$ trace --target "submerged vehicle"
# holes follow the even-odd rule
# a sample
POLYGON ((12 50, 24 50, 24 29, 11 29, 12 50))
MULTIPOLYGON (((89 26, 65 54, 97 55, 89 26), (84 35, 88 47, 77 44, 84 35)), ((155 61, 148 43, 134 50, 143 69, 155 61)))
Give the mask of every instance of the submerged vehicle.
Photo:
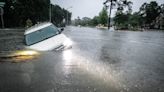
POLYGON ((64 29, 62 28, 59 30, 56 26, 51 23, 47 22, 49 23, 42 23, 34 26, 26 30, 24 34, 25 38, 25 43, 28 49, 31 49, 41 51, 47 51, 57 49, 55 50, 61 49, 66 47, 70 47, 72 43, 69 38, 65 36, 62 32, 64 29))

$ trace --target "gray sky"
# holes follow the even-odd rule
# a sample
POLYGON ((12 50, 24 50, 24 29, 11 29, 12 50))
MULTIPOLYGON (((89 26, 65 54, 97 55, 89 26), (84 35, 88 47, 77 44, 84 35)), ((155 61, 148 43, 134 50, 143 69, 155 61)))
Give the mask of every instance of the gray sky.
MULTIPOLYGON (((72 12, 72 19, 77 18, 79 15, 81 19, 83 17, 88 17, 92 18, 96 15, 98 15, 100 11, 101 11, 103 6, 103 2, 107 0, 52 0, 53 5, 54 4, 57 4, 61 6, 61 7, 67 9, 68 7, 69 9, 68 10, 72 12), (69 8, 70 7, 71 7, 73 8, 69 8)), ((131 0, 133 2, 133 6, 132 6, 133 11, 138 11, 140 6, 145 2, 149 2, 148 3, 153 0, 131 0)), ((160 4, 164 4, 164 0, 155 0, 153 1, 157 1, 160 4)), ((113 16, 114 16, 115 10, 113 10, 112 15, 113 16)))

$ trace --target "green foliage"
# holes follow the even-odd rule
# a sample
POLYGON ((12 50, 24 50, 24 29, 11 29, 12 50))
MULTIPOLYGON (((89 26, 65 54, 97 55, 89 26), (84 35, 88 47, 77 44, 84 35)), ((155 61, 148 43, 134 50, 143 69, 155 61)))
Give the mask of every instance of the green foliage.
POLYGON ((159 6, 155 1, 153 1, 151 2, 148 4, 149 3, 145 3, 140 7, 140 11, 138 12, 136 12, 132 14, 128 12, 126 12, 124 13, 123 11, 119 12, 121 11, 117 11, 115 18, 114 16, 114 21, 117 28, 118 29, 130 29, 135 30, 140 29, 144 27, 150 28, 154 28, 156 24, 157 25, 159 25, 159 24, 155 22, 158 20, 156 20, 158 16, 160 20, 161 17, 164 17, 164 16, 159 17, 159 15, 163 13, 163 9, 162 11, 163 5, 159 6))
POLYGON ((160 7, 156 1, 154 1, 150 2, 149 4, 147 3, 145 3, 141 6, 140 11, 139 10, 141 17, 142 15, 142 20, 145 22, 143 23, 147 25, 152 28, 153 28, 154 24, 151 23, 154 21, 155 21, 155 19, 159 16, 162 11, 161 7, 160 7))
POLYGON ((95 16, 91 21, 91 25, 93 26, 97 26, 98 25, 100 20, 99 16, 95 16))
POLYGON ((129 24, 132 24, 130 25, 134 27, 138 26, 142 26, 142 17, 138 14, 140 13, 135 12, 134 15, 133 13, 129 19, 129 24))
POLYGON ((5 13, 4 14, 5 26, 8 27, 22 27, 26 25, 26 21, 27 19, 31 19, 34 24, 38 22, 45 21, 47 21, 48 17, 48 13, 47 12, 49 9, 49 1, 45 0, 5 0, 6 4, 4 8, 5 13))
POLYGON ((104 7, 101 12, 99 14, 99 21, 100 19, 99 23, 105 25, 107 24, 108 16, 107 11, 104 7))
POLYGON ((118 13, 118 15, 117 13, 114 19, 115 23, 115 24, 118 28, 119 29, 127 29, 128 27, 128 20, 130 19, 128 19, 130 15, 122 13, 118 13))
MULTIPOLYGON (((25 27, 26 25, 26 20, 29 19, 32 21, 32 24, 37 24, 35 23, 40 22, 49 21, 49 8, 50 1, 48 0, 5 0, 4 13, 4 17, 5 27, 25 27)), ((64 9, 60 8, 60 6, 55 5, 52 5, 52 19, 53 23, 61 25, 64 18, 65 20, 66 18, 66 16, 67 12, 68 12, 69 18, 70 21, 71 17, 71 13, 70 13, 67 11, 64 9)))
POLYGON ((113 9, 113 7, 117 8, 117 12, 118 12, 122 13, 125 9, 127 11, 125 12, 131 13, 132 11, 132 4, 134 3, 129 0, 106 0, 104 3, 104 5, 107 7, 105 8, 109 8, 109 6, 105 4, 109 3, 112 5, 111 9, 113 9), (112 3, 113 4, 111 4, 111 3, 112 3))
POLYGON ((87 17, 83 17, 85 18, 82 18, 81 23, 80 25, 84 26, 88 26, 91 25, 90 21, 91 23, 91 19, 87 17))
POLYGON ((99 16, 96 16, 92 19, 85 17, 81 19, 79 17, 73 21, 75 22, 74 25, 78 26, 76 25, 89 26, 97 26, 99 24, 107 25, 108 16, 107 11, 104 7, 101 12, 100 11, 99 16))
MULTIPOLYGON (((125 0, 113 0, 112 4, 114 8, 114 4, 116 6, 118 6, 117 9, 119 11, 120 15, 117 16, 116 16, 115 20, 116 20, 117 25, 121 25, 126 27, 126 28, 128 27, 128 23, 125 21, 129 21, 128 20, 127 16, 123 14, 123 15, 120 14, 122 14, 125 7, 129 8, 127 9, 127 13, 130 14, 132 11, 131 7, 132 3, 131 1, 125 0)), ((107 10, 109 7, 110 6, 106 6, 106 8, 105 6, 99 14, 99 16, 95 16, 94 18, 89 21, 87 21, 87 22, 82 19, 75 19, 74 21, 74 25, 79 25, 86 26, 90 25, 88 26, 97 26, 99 24, 103 24, 101 25, 107 26, 108 18, 108 14, 107 10)), ((107 0, 106 3, 109 2, 111 2, 111 0, 107 0)))
POLYGON ((136 12, 132 14, 126 13, 127 14, 123 13, 116 14, 116 16, 114 18, 115 25, 117 28, 118 29, 133 29, 131 30, 136 29, 140 26, 142 26, 142 17, 138 14, 140 13, 136 12))
POLYGON ((68 14, 68 21, 71 21, 71 13, 70 12, 66 10, 61 8, 61 7, 57 5, 53 5, 52 8, 52 16, 53 14, 52 18, 52 22, 57 26, 64 26, 63 20, 65 20, 66 22, 67 18, 67 12, 68 14))
POLYGON ((29 19, 27 19, 26 22, 26 26, 27 28, 32 26, 33 24, 31 20, 29 19))

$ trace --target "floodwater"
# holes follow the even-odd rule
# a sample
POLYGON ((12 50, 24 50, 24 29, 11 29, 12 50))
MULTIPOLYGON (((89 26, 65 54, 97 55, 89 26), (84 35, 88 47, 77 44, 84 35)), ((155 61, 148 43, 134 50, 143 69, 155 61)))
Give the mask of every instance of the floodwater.
POLYGON ((68 49, 59 51, 37 52, 37 54, 32 56, 15 56, 14 52, 15 53, 25 51, 29 51, 25 47, 23 37, 23 30, 4 30, 0 31, 0 92, 164 92, 164 32, 150 31, 152 32, 138 32, 124 31, 126 32, 117 31, 111 32, 107 30, 100 30, 95 28, 75 27, 67 27, 63 33, 71 39, 73 43, 71 49, 68 49))

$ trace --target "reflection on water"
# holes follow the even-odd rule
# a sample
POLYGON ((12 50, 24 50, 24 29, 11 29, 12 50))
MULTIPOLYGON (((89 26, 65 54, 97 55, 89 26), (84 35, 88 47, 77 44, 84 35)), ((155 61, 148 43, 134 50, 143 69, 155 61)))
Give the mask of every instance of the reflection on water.
POLYGON ((39 52, 30 50, 21 50, 23 51, 18 51, 7 53, 6 52, 3 54, 7 54, 2 56, 2 54, 0 57, 2 61, 7 61, 16 62, 14 63, 24 61, 29 61, 38 57, 40 54, 39 52))
MULTIPOLYGON (((23 63, 25 64, 21 64, 20 69, 20 70, 24 72, 22 73, 21 73, 20 77, 23 83, 27 85, 30 85, 32 81, 32 76, 34 76, 33 72, 34 73, 35 72, 34 69, 35 65, 32 63, 23 63)), ((35 75, 37 74, 36 72, 35 75)))
MULTIPOLYGON (((63 70, 66 77, 70 76, 68 75, 71 74, 71 67, 73 63, 72 60, 72 51, 70 50, 67 50, 63 51, 64 67, 63 70)), ((66 81, 65 80, 65 82, 66 82, 66 81)))
MULTIPOLYGON (((111 67, 109 66, 111 65, 107 65, 102 62, 93 61, 87 57, 84 57, 79 55, 75 53, 71 50, 65 50, 67 51, 63 51, 63 58, 64 60, 63 71, 66 77, 67 76, 71 74, 75 73, 75 74, 81 71, 80 75, 81 74, 83 74, 83 73, 87 75, 89 75, 85 77, 89 77, 93 79, 93 80, 100 81, 100 83, 105 84, 103 85, 107 85, 114 88, 117 88, 119 84, 116 75, 117 77, 117 73, 113 71, 111 67)), ((65 81, 67 81, 66 79, 65 81)))
POLYGON ((13 62, 16 62, 14 63, 18 62, 31 60, 37 57, 35 56, 19 56, 18 57, 14 57, 12 58, 13 62))
POLYGON ((36 51, 33 51, 27 50, 25 51, 15 51, 17 52, 12 55, 19 56, 32 56, 40 54, 36 51))
POLYGON ((13 62, 18 62, 31 60, 35 58, 39 55, 39 52, 35 51, 17 51, 17 52, 13 54, 13 59, 12 57, 13 62))
POLYGON ((72 60, 71 61, 72 57, 72 51, 70 50, 67 50, 63 51, 63 57, 65 61, 65 65, 70 65, 70 64, 72 60))

